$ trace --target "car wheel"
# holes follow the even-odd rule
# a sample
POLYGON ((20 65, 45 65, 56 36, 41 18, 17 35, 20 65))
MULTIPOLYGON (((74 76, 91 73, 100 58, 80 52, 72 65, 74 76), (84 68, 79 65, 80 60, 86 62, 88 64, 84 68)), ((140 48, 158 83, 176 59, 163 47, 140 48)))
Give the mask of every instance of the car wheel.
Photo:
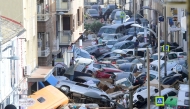
POLYGON ((93 72, 91 71, 87 71, 87 74, 91 74, 92 76, 93 72))
POLYGON ((144 102, 145 100, 141 95, 137 95, 137 97, 140 102, 144 102))
POLYGON ((103 95, 101 95, 103 103, 104 102, 105 102, 105 106, 112 106, 114 105, 110 105, 112 104, 108 101, 109 99, 107 96, 103 95))
POLYGON ((68 95, 70 91, 69 87, 65 86, 61 86, 60 88, 63 93, 67 95, 68 95))

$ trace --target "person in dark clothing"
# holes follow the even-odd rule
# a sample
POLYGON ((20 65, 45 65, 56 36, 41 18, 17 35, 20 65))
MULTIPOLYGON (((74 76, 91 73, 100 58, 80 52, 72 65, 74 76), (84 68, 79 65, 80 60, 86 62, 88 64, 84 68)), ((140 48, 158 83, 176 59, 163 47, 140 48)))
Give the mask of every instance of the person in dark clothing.
POLYGON ((137 39, 135 43, 134 43, 135 55, 136 57, 138 55, 138 51, 139 41, 137 39))

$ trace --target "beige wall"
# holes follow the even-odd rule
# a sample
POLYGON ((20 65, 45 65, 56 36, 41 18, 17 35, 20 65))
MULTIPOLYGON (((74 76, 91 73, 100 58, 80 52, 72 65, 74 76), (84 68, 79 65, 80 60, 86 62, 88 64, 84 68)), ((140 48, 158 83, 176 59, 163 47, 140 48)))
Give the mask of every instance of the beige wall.
POLYGON ((23 16, 24 22, 24 26, 27 31, 27 37, 26 35, 27 40, 26 45, 27 46, 26 53, 26 65, 31 67, 33 70, 37 65, 38 61, 37 48, 37 8, 36 10, 37 5, 36 0, 24 0, 23 6, 24 6, 23 8, 24 12, 23 16))
POLYGON ((1 15, 12 19, 22 24, 23 24, 23 0, 0 0, 0 11, 1 15))
POLYGON ((84 5, 83 0, 75 0, 71 2, 71 8, 70 12, 73 14, 73 18, 75 22, 74 21, 75 26, 74 29, 75 27, 74 31, 75 30, 73 33, 72 42, 74 42, 78 39, 80 35, 78 34, 83 31, 84 31, 84 25, 83 27, 84 23, 84 21, 82 25, 78 26, 77 23, 78 25, 77 20, 77 9, 79 9, 79 7, 82 7, 82 11, 83 11, 84 5))
POLYGON ((38 60, 37 55, 37 34, 36 36, 37 30, 37 22, 36 9, 37 5, 36 0, 0 0, 0 9, 1 15, 2 15, 9 18, 21 23, 26 30, 26 32, 25 37, 27 38, 26 47, 26 66, 30 66, 31 70, 35 68, 37 65, 38 60))

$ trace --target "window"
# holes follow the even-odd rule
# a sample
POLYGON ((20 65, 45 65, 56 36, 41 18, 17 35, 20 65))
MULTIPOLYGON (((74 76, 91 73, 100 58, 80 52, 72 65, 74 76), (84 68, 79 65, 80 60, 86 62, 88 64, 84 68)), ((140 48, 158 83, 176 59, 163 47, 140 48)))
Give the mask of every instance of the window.
POLYGON ((40 103, 42 103, 46 100, 42 97, 41 97, 37 99, 40 103))
POLYGON ((184 100, 184 105, 189 105, 189 100, 184 100))
POLYGON ((156 78, 156 76, 152 74, 150 74, 150 81, 156 78))
POLYGON ((77 15, 78 27, 80 24, 80 13, 78 8, 77 10, 77 15))
POLYGON ((185 97, 189 97, 189 92, 185 92, 185 97))
POLYGON ((93 64, 93 67, 101 69, 101 65, 95 64, 93 64))
POLYGON ((176 93, 172 91, 168 93, 168 96, 176 96, 176 93))

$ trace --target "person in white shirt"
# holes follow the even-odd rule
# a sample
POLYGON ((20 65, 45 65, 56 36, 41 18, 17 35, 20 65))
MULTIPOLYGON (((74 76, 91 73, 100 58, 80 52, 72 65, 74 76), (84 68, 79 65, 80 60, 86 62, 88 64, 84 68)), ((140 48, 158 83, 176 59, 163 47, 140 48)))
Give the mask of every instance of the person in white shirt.
POLYGON ((134 39, 130 40, 135 42, 137 38, 136 36, 133 36, 133 38, 134 39))
POLYGON ((91 43, 92 45, 96 45, 96 41, 94 39, 91 43))

